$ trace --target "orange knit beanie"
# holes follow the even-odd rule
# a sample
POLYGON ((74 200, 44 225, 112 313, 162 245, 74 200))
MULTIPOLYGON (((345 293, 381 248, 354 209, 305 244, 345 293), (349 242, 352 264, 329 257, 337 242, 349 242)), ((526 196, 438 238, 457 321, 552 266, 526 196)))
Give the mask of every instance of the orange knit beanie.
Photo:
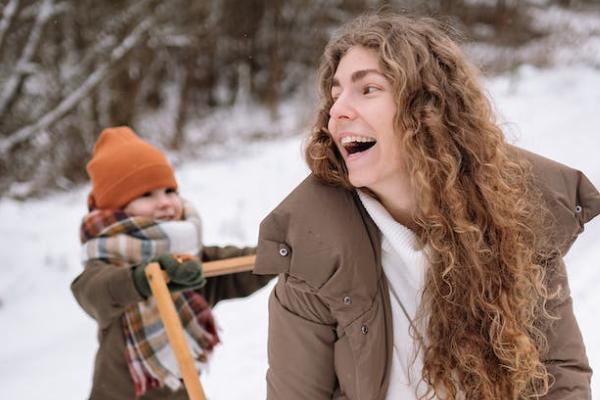
POLYGON ((176 189, 177 184, 173 170, 166 157, 160 150, 139 138, 130 128, 124 126, 104 129, 94 147, 92 158, 88 163, 86 168, 92 183, 92 190, 88 198, 88 205, 90 209, 122 209, 131 201, 147 192, 164 187, 176 189))

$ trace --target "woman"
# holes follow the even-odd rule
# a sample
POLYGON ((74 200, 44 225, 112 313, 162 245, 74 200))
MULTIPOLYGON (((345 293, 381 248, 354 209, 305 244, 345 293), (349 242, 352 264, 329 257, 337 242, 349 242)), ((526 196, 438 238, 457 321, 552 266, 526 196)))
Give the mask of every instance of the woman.
POLYGON ((580 172, 506 144, 474 69, 441 27, 433 20, 393 16, 363 16, 346 25, 326 48, 320 70, 321 109, 305 152, 312 174, 261 223, 256 273, 280 273, 270 300, 268 399, 406 399, 415 398, 464 399, 590 399, 590 369, 574 315, 562 257, 585 223, 600 212, 600 194, 580 172))

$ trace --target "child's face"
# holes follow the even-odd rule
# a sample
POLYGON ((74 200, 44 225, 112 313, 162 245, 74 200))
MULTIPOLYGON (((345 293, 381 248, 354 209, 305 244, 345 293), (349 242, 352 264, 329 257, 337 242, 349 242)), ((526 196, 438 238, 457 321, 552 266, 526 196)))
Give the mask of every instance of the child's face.
POLYGON ((156 220, 179 220, 182 218, 183 208, 181 198, 175 189, 167 188, 161 188, 145 193, 141 196, 133 200, 125 206, 124 211, 131 216, 147 217, 156 220))

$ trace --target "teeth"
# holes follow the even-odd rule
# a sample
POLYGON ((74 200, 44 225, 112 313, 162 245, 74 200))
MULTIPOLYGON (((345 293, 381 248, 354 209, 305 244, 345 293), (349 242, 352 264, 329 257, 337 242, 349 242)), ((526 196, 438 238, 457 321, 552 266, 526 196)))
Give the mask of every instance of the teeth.
POLYGON ((375 142, 375 139, 369 137, 355 136, 346 136, 341 139, 341 144, 344 145, 354 142, 362 143, 366 143, 375 142))

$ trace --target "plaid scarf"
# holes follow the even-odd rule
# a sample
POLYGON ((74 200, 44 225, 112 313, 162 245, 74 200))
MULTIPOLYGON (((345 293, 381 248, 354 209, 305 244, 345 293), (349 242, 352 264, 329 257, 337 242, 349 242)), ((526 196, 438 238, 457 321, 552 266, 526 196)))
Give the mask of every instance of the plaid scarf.
MULTIPOLYGON (((159 222, 145 217, 132 217, 120 210, 94 210, 83 218, 80 233, 82 245, 82 259, 85 268, 88 260, 97 259, 107 260, 116 267, 127 267, 147 261, 165 252, 176 254, 199 254, 201 250, 201 221, 193 207, 184 201, 184 218, 180 221, 171 221, 159 222)), ((180 372, 175 357, 170 347, 154 298, 150 296, 147 300, 128 306, 121 319, 126 345, 126 356, 135 387, 136 396, 140 396, 152 388, 167 386, 175 391, 181 388, 180 372)), ((206 365, 209 353, 219 341, 213 317, 206 300, 199 294, 192 290, 171 294, 181 320, 188 345, 196 362, 198 372, 206 365)))

